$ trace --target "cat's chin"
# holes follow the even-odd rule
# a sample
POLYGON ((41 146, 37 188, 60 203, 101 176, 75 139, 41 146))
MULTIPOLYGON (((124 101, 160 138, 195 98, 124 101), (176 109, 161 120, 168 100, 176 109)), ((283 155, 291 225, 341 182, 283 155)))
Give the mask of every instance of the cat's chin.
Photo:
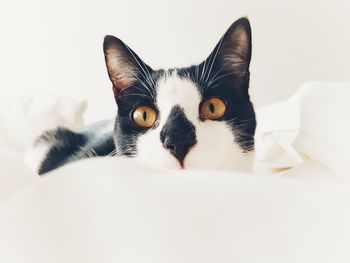
MULTIPOLYGON (((236 161, 238 160, 226 160, 222 162, 218 163, 213 163, 203 160, 190 161, 184 162, 184 165, 182 169, 189 170, 223 170, 230 171, 249 172, 253 171, 253 166, 254 168, 253 161, 253 153, 247 153, 242 159, 241 157, 239 162, 236 161)), ((180 164, 179 167, 181 168, 180 164)))
POLYGON ((183 165, 175 158, 171 156, 163 156, 163 159, 158 161, 157 163, 150 163, 149 160, 145 162, 145 160, 140 159, 140 161, 157 168, 161 168, 179 170, 224 170, 228 171, 251 172, 253 169, 254 151, 246 153, 240 153, 240 156, 233 159, 231 158, 224 158, 219 161, 217 160, 199 159, 195 156, 190 154, 184 159, 183 165))

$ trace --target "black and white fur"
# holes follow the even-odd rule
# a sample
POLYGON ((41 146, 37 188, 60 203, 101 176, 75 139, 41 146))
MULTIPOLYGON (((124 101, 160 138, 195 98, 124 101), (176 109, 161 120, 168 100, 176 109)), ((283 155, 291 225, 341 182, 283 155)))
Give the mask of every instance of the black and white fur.
POLYGON ((147 65, 126 45, 116 37, 106 36, 104 42, 104 52, 108 73, 113 85, 114 95, 118 110, 115 122, 107 121, 92 125, 79 132, 74 132, 64 128, 48 131, 36 140, 34 148, 38 150, 43 157, 38 159, 37 171, 42 174, 75 160, 96 156, 116 155, 133 157, 152 165, 173 168, 198 168, 247 170, 252 166, 251 157, 254 147, 254 137, 256 122, 254 110, 248 92, 250 74, 249 67, 251 56, 251 31, 248 19, 242 18, 232 24, 206 60, 195 66, 165 70, 154 70, 147 65), (220 120, 202 120, 199 113, 200 105, 209 97, 219 97, 227 102, 227 111, 220 120), (140 105, 152 107, 158 114, 157 124, 148 129, 137 126, 131 118, 133 110, 140 105), (166 145, 170 141, 174 144, 181 144, 186 149, 181 155, 182 161, 175 157, 166 145))

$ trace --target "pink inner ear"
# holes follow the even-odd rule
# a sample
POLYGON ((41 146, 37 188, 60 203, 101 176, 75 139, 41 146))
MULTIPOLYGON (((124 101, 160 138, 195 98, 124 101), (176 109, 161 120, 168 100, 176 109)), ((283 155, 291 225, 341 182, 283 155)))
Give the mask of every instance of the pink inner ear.
POLYGON ((119 85, 119 89, 123 90, 129 87, 131 85, 128 83, 120 82, 119 85))
POLYGON ((107 53, 112 56, 108 56, 107 65, 108 70, 110 78, 113 84, 117 91, 123 90, 131 86, 135 80, 136 71, 134 65, 129 62, 125 60, 121 57, 112 52, 107 53))
POLYGON ((130 66, 129 68, 125 66, 120 64, 117 64, 107 63, 110 75, 110 78, 115 88, 115 91, 120 91, 126 89, 132 85, 135 80, 134 76, 133 75, 132 69, 130 66), (119 70, 119 65, 124 67, 126 69, 125 72, 119 70))
POLYGON ((132 82, 121 79, 116 80, 112 81, 113 83, 113 91, 115 95, 115 97, 117 97, 119 92, 128 88, 132 85, 132 82))

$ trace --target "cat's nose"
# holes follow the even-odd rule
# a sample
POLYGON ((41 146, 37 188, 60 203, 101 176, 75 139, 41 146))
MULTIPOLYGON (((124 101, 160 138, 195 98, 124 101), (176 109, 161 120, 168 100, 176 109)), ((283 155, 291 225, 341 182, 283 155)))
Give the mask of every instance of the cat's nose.
POLYGON ((179 161, 182 167, 183 167, 184 163, 183 163, 186 156, 189 151, 196 143, 196 142, 195 138, 181 142, 175 143, 170 140, 166 140, 163 144, 165 148, 169 150, 172 155, 179 161))
POLYGON ((184 167, 184 161, 186 156, 190 150, 197 142, 196 135, 196 131, 194 125, 187 118, 183 110, 180 106, 176 105, 171 110, 166 122, 163 127, 160 133, 160 138, 164 148, 168 149, 173 156, 179 161, 182 167, 184 167))

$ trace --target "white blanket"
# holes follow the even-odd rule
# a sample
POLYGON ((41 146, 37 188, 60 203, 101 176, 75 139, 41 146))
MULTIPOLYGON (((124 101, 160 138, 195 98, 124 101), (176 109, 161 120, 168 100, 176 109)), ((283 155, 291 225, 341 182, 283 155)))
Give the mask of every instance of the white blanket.
POLYGON ((21 153, 7 150, 0 150, 0 262, 50 263, 59 262, 153 262, 192 262, 270 262, 350 262, 350 179, 348 166, 349 162, 349 138, 345 137, 350 125, 346 118, 350 113, 348 104, 350 84, 313 83, 302 87, 298 94, 287 101, 258 110, 258 119, 261 123, 257 132, 257 151, 260 162, 270 167, 281 169, 293 166, 289 171, 270 175, 252 174, 238 174, 233 172, 157 170, 129 160, 110 158, 96 158, 71 164, 39 179, 21 160, 21 153))
POLYGON ((134 162, 110 158, 84 161, 64 168, 34 181, 24 189, 0 205, 0 262, 17 262, 36 263, 59 262, 71 263, 80 262, 137 262, 168 263, 217 262, 227 263, 236 262, 318 262, 349 262, 350 224, 350 180, 336 178, 318 165, 311 163, 287 174, 267 176, 204 171, 181 172, 171 171, 157 171, 134 162))
POLYGON ((316 82, 311 82, 301 86, 297 93, 286 101, 273 104, 258 110, 258 127, 256 136, 257 160, 271 168, 284 168, 293 167, 303 162, 305 156, 322 163, 336 173, 346 174, 350 174, 350 123, 349 119, 350 113, 350 83, 316 82))

